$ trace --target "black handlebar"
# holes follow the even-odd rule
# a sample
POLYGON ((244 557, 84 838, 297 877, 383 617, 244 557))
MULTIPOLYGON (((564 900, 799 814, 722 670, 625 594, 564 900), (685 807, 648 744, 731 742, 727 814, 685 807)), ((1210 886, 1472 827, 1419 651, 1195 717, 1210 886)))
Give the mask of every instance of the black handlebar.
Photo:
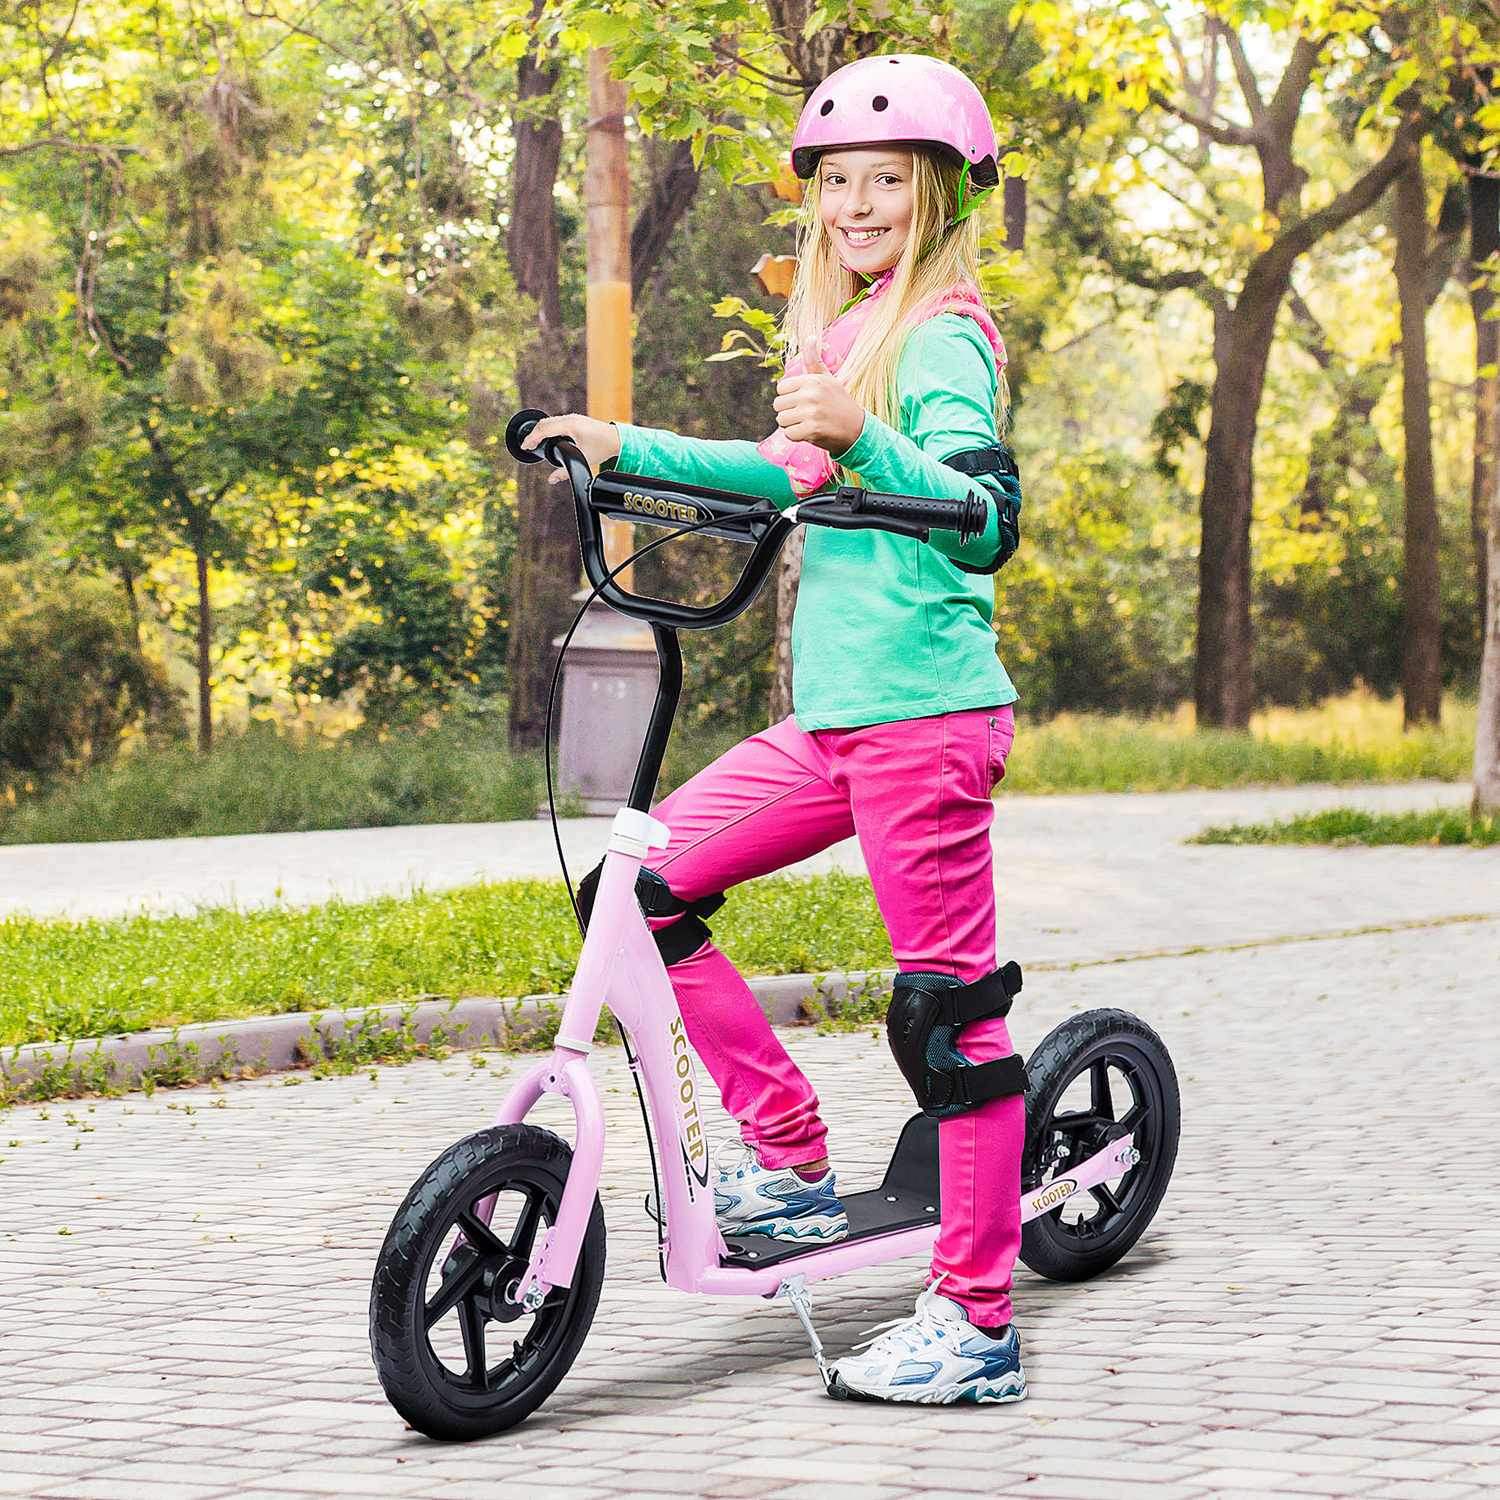
POLYGON ((584 568, 594 589, 617 611, 658 624, 703 630, 726 624, 747 609, 761 589, 783 542, 798 521, 841 529, 880 529, 926 541, 932 528, 959 531, 962 541, 983 531, 988 519, 987 501, 973 493, 959 500, 872 492, 847 485, 776 512, 770 501, 723 490, 614 471, 593 474, 582 451, 566 436, 544 438, 534 450, 520 447, 523 440, 546 414, 534 408, 515 413, 506 429, 506 448, 519 463, 549 462, 566 470, 574 496, 584 568), (690 606, 634 594, 608 577, 600 519, 606 515, 659 526, 682 526, 754 545, 740 579, 723 599, 710 606, 690 606))

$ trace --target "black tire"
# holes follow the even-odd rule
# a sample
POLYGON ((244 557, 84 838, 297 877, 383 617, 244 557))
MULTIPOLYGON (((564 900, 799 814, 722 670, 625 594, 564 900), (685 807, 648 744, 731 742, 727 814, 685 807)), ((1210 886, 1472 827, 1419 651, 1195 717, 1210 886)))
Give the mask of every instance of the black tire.
POLYGON ((1022 1167, 1023 1191, 1029 1191, 1063 1175, 1109 1141, 1132 1131, 1141 1159, 1118 1178, 1071 1196, 1056 1208, 1023 1224, 1020 1257, 1036 1274, 1058 1281, 1081 1281, 1097 1275, 1123 1258, 1149 1225, 1167 1189, 1175 1161, 1180 1129, 1180 1094, 1172 1060, 1156 1031, 1137 1017, 1120 1009, 1100 1008, 1071 1017, 1048 1034, 1028 1059, 1027 1122, 1022 1167), (1089 1108, 1059 1108, 1071 1085, 1088 1075, 1089 1108), (1114 1101, 1118 1088, 1111 1076, 1124 1078, 1132 1103, 1123 1112, 1114 1101))
MULTIPOLYGON (((551 1394, 573 1363, 593 1319, 603 1279, 606 1237, 603 1213, 597 1194, 571 1287, 554 1289, 534 1314, 504 1300, 504 1289, 521 1274, 542 1224, 554 1224, 573 1155, 567 1143, 550 1131, 518 1123, 489 1128, 458 1141, 434 1161, 413 1186, 393 1219, 376 1265, 370 1300, 370 1343, 377 1372, 390 1403, 409 1424, 434 1439, 463 1441, 497 1434, 521 1422, 551 1394), (496 1193, 508 1207, 511 1197, 520 1197, 515 1225, 507 1240, 475 1208, 496 1193), (491 1367, 487 1330, 527 1322, 509 1355, 491 1367), (443 1356, 457 1338, 463 1370, 443 1356), (443 1259, 434 1290, 433 1264, 443 1259), (467 1215, 470 1227, 460 1230, 460 1214, 467 1215)), ((501 1225, 499 1202, 491 1211, 495 1224, 501 1225)))

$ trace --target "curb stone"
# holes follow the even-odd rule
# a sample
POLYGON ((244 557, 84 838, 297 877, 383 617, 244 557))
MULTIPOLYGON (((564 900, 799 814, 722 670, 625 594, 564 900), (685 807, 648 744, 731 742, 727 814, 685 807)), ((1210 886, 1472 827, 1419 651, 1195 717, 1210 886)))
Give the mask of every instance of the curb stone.
MULTIPOLYGON (((373 1065, 389 1059, 392 1042, 409 1048, 442 1045, 456 1049, 495 1047, 516 1050, 554 1026, 566 996, 433 1000, 199 1023, 103 1037, 20 1045, 0 1050, 0 1105, 21 1100, 40 1082, 48 1093, 121 1091, 156 1085, 171 1086, 302 1069, 345 1056, 373 1065)), ((822 1011, 835 1015, 852 990, 859 995, 888 991, 895 969, 757 977, 747 982, 773 1025, 814 1022, 822 1011)))

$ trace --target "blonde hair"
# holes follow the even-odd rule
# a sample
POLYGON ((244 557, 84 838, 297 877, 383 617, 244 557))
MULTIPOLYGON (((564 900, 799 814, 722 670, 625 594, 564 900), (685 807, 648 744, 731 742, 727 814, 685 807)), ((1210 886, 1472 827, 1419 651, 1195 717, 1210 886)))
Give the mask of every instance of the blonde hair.
MULTIPOLYGON (((865 408, 899 430, 897 367, 907 335, 917 326, 913 315, 926 300, 966 279, 979 286, 980 221, 976 211, 955 225, 948 225, 956 209, 961 165, 933 151, 912 147, 912 221, 889 287, 877 302, 837 373, 851 394, 865 408)), ((816 342, 845 304, 867 283, 843 265, 820 217, 821 160, 806 189, 798 231, 798 265, 781 323, 788 358, 816 342)), ((999 372, 995 418, 997 435, 1004 436, 1010 403, 1003 370, 999 372)))

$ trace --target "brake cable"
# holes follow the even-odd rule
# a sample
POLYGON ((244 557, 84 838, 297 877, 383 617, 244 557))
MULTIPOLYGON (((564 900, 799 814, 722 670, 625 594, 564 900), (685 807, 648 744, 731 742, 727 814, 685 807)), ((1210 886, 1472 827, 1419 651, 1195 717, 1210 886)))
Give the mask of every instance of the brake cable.
MULTIPOLYGON (((723 526, 726 517, 715 516, 704 522, 677 527, 635 551, 605 574, 583 602, 563 638, 549 687, 544 735, 544 754, 549 816, 565 886, 581 936, 586 936, 586 927, 567 867, 557 822, 551 756, 553 709, 563 661, 568 646, 589 607, 616 575, 639 558, 684 535, 716 525, 723 526)), ((656 1206, 657 1248, 660 1275, 666 1280, 664 1222, 665 1218, 657 1166, 657 1152, 642 1088, 636 1056, 618 1019, 611 1013, 611 1020, 623 1046, 634 1084, 645 1130, 656 1206)), ((780 517, 781 513, 774 505, 764 510, 748 510, 736 513, 733 520, 780 517)))

